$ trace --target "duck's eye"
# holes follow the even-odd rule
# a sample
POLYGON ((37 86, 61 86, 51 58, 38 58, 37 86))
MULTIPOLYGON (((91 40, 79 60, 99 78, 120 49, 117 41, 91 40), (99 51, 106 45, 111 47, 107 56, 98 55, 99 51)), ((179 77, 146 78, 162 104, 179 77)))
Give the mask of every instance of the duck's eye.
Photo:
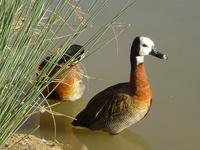
POLYGON ((147 45, 146 44, 142 44, 143 47, 147 47, 147 45))

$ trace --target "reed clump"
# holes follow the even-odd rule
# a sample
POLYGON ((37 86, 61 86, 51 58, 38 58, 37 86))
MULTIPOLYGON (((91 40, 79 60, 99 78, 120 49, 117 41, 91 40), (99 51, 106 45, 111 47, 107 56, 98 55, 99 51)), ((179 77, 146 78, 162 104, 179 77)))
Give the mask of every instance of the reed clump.
MULTIPOLYGON (((44 108, 42 104, 46 102, 46 97, 41 94, 48 84, 54 80, 59 73, 59 72, 50 78, 46 78, 50 73, 60 59, 72 44, 76 42, 81 35, 88 31, 97 16, 102 14, 103 11, 107 5, 108 0, 96 0, 88 1, 88 8, 84 11, 81 10, 80 5, 83 0, 61 0, 57 1, 51 0, 0 0, 0 80, 0 149, 4 145, 8 138, 15 133, 31 114, 44 108), (45 57, 50 55, 53 54, 54 56, 47 64, 38 77, 36 74, 39 64, 43 61, 45 57)), ((135 2, 131 0, 127 0, 124 4, 114 16, 105 22, 83 42, 83 46, 87 53, 85 59, 101 47, 118 36, 119 35, 109 36, 105 36, 108 31, 113 30, 113 26, 116 26, 116 20, 135 2)), ((123 25, 123 30, 127 26, 123 25)), ((74 57, 80 53, 78 52, 74 57)))

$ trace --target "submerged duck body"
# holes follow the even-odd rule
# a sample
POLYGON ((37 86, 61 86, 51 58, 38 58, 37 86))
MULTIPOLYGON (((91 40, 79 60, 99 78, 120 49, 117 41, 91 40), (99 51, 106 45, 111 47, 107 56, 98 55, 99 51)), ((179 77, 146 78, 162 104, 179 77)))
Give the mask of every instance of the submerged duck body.
POLYGON ((155 50, 153 41, 146 37, 136 37, 132 45, 130 58, 131 60, 131 69, 130 78, 129 82, 117 84, 106 89, 99 93, 91 99, 85 109, 80 112, 72 123, 75 126, 79 126, 86 127, 93 130, 103 130, 112 134, 117 134, 129 127, 140 120, 145 117, 149 110, 151 105, 152 99, 152 93, 150 85, 148 81, 143 61, 144 61, 144 56, 148 55, 152 55, 158 57, 162 59, 167 59, 167 56, 155 50))
POLYGON ((80 99, 83 95, 85 90, 85 86, 83 82, 83 76, 84 72, 82 68, 78 63, 77 65, 72 68, 71 69, 71 70, 64 72, 66 73, 60 73, 62 74, 58 75, 57 80, 59 83, 52 83, 54 88, 55 86, 56 88, 52 94, 54 94, 54 98, 56 95, 59 99, 63 100, 67 100, 74 101, 80 99))
MULTIPOLYGON (((84 50, 82 46, 78 45, 72 45, 67 51, 66 53, 61 59, 55 67, 50 74, 50 76, 52 76, 64 66, 71 58, 72 57, 80 50, 82 49, 81 53, 76 57, 75 56, 75 60, 74 60, 65 68, 63 70, 56 78, 55 80, 48 85, 46 89, 42 92, 44 96, 47 96, 50 92, 51 94, 47 97, 50 99, 68 101, 74 101, 80 99, 84 93, 85 89, 85 86, 83 82, 83 78, 84 70, 82 66, 76 63, 81 59, 81 58, 84 53, 84 50)), ((47 57, 41 64, 39 68, 41 71, 51 58, 51 56, 49 57, 47 57)))

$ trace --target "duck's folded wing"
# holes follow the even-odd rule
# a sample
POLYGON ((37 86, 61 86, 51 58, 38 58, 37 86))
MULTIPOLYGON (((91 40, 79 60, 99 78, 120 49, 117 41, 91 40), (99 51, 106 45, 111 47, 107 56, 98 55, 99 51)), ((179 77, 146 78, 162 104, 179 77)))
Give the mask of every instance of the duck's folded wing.
POLYGON ((115 89, 114 87, 110 87, 96 95, 96 96, 92 98, 84 110, 79 113, 76 118, 72 123, 75 126, 79 126, 90 127, 97 122, 102 121, 101 125, 103 126, 104 125, 103 121, 107 119, 109 117, 113 115, 117 115, 122 112, 127 110, 126 109, 128 104, 127 103, 127 97, 129 97, 126 93, 120 94, 119 91, 113 90, 115 89))
POLYGON ((93 123, 100 112, 101 112, 104 107, 112 97, 112 92, 110 92, 110 89, 107 89, 99 93, 90 100, 85 109, 84 109, 77 115, 75 120, 71 123, 75 126, 79 126, 88 127, 93 123))

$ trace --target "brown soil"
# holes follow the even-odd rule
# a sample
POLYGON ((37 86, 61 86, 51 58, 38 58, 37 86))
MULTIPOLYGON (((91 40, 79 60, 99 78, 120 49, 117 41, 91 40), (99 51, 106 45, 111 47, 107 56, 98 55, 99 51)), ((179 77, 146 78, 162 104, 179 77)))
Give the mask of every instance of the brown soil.
POLYGON ((55 141, 45 140, 46 139, 41 139, 32 135, 16 134, 14 135, 13 135, 5 145, 3 149, 1 150, 62 150, 64 149, 62 144, 55 141))

